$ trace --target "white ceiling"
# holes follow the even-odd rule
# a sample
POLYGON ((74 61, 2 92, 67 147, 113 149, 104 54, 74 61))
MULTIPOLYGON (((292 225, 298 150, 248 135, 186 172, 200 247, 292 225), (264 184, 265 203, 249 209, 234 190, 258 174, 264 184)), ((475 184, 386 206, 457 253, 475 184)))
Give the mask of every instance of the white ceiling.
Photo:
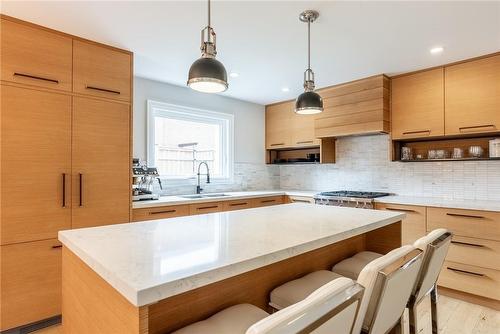
MULTIPOLYGON (((217 34, 218 59, 224 63, 228 71, 238 71, 239 78, 230 78, 230 86, 225 95, 262 104, 293 98, 301 91, 303 72, 306 66, 306 25, 298 20, 298 14, 305 9, 317 9, 321 16, 312 26, 312 67, 316 74, 316 86, 322 87, 382 73, 392 74, 424 68, 493 52, 500 50, 500 1, 480 2, 475 1, 465 2, 454 1, 444 2, 400 1, 396 2, 282 1, 214 1, 212 5, 212 24, 217 34), (441 55, 431 55, 428 49, 438 45, 446 48, 441 55), (280 90, 286 86, 291 90, 285 93, 280 90)), ((198 1, 2 1, 2 13, 30 21, 62 31, 133 51, 135 55, 135 75, 184 86, 190 64, 199 57, 200 31, 206 24, 206 2, 198 1)))

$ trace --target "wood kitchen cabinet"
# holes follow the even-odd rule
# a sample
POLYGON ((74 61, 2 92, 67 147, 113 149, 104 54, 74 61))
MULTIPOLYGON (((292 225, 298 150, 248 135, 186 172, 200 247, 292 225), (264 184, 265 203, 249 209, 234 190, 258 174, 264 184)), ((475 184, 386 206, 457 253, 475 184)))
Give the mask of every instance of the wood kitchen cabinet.
POLYGON ((265 126, 266 138, 266 149, 278 149, 293 146, 292 141, 292 130, 293 102, 290 101, 277 104, 266 106, 266 122, 265 126))
POLYGON ((224 211, 223 210, 223 203, 221 202, 204 202, 206 203, 201 203, 193 204, 189 205, 189 215, 204 214, 218 212, 224 211))
POLYGON ((29 323, 59 315, 61 311, 61 244, 55 239, 0 246, 1 255, 0 260, 1 271, 0 290, 0 330, 11 329, 29 323))
POLYGON ((293 102, 290 109, 291 117, 291 142, 294 147, 311 146, 317 146, 321 144, 321 140, 315 137, 314 122, 317 116, 316 114, 310 115, 306 115, 296 114, 293 109, 295 103, 293 102))
POLYGON ((131 100, 131 72, 132 60, 130 54, 121 50, 116 50, 110 47, 97 45, 93 43, 75 40, 73 43, 73 92, 114 99, 129 101, 131 100))
POLYGON ((406 218, 402 221, 401 230, 401 237, 403 245, 408 244, 412 244, 418 239, 426 235, 426 207, 407 205, 394 204, 376 203, 375 208, 381 210, 398 211, 402 212, 406 214, 406 218))
POLYGON ((132 215, 132 221, 139 221, 150 220, 171 218, 176 217, 185 216, 189 215, 189 205, 173 205, 171 206, 154 207, 148 208, 134 209, 132 215))
POLYGON ((249 199, 242 199, 227 201, 222 202, 222 211, 232 211, 237 210, 246 209, 254 207, 251 199, 247 198, 249 199))
POLYGON ((130 106, 125 104, 79 97, 75 97, 73 103, 72 159, 73 181, 72 201, 73 205, 72 214, 72 227, 77 228, 129 222, 130 210, 130 142, 130 106))
POLYGON ((276 205, 285 203, 284 196, 273 196, 271 197, 255 198, 251 200, 253 208, 254 207, 262 207, 276 205))
POLYGON ((29 85, 66 91, 71 91, 72 79, 72 38, 17 22, 17 20, 3 16, 1 17, 0 37, 2 46, 1 51, 1 74, 2 80, 29 85))
POLYGON ((69 194, 71 187, 71 97, 66 95, 3 85, 1 89, 1 163, 2 169, 0 210, 1 220, 0 228, 1 244, 7 244, 37 240, 55 238, 59 230, 71 228, 71 199, 69 194))
POLYGON ((437 136, 444 136, 444 119, 445 115, 444 108, 444 68, 435 69, 397 77, 391 79, 391 87, 392 139, 406 139, 437 136))
POLYGON ((500 54, 497 54, 479 59, 445 67, 445 122, 446 126, 445 131, 446 135, 453 135, 495 132, 500 131, 500 54))

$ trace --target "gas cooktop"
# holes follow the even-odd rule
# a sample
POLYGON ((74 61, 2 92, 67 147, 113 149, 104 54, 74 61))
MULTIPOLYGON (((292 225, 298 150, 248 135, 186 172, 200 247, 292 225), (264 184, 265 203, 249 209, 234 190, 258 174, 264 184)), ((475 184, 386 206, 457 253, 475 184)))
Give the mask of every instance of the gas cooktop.
POLYGON ((334 197, 355 198, 367 198, 367 199, 380 197, 392 195, 390 193, 374 192, 351 191, 330 191, 328 192, 322 192, 316 195, 323 197, 334 197))

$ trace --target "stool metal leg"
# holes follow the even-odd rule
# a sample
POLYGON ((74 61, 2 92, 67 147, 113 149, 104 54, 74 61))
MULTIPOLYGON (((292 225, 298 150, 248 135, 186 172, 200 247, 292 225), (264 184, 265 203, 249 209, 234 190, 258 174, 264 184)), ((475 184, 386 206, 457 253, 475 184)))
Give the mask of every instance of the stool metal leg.
POLYGON ((431 299, 431 309, 432 329, 432 333, 434 334, 438 334, 439 327, 438 324, 439 324, 438 319, 438 309, 437 311, 438 296, 437 285, 434 285, 434 287, 431 291, 430 293, 431 299))

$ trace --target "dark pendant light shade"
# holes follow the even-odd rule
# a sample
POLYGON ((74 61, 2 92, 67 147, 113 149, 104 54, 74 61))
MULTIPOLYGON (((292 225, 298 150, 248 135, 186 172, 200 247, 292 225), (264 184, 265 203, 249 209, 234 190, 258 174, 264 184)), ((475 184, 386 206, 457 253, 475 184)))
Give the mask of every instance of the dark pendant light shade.
POLYGON ((308 67, 304 73, 304 93, 300 94, 297 98, 295 104, 295 112, 298 114, 307 114, 305 115, 321 113, 323 110, 323 102, 321 97, 318 93, 314 92, 315 87, 314 78, 314 73, 310 67, 310 24, 318 18, 319 14, 317 11, 310 10, 306 10, 300 14, 300 21, 308 23, 308 67))
POLYGON ((306 91, 298 96, 295 103, 295 112, 299 114, 315 114, 323 112, 323 103, 322 99, 320 95, 313 91, 306 91))
POLYGON ((195 61, 189 69, 188 86, 195 90, 203 92, 211 93, 224 92, 228 87, 226 70, 223 65, 223 64, 214 58, 202 57, 195 61))
POLYGON ((189 72, 187 84, 190 88, 201 92, 210 93, 216 93, 225 91, 228 87, 226 69, 222 63, 215 59, 217 53, 216 48, 216 36, 215 32, 211 26, 211 13, 210 0, 208 0, 208 24, 201 32, 201 46, 202 56, 191 65, 189 72))

